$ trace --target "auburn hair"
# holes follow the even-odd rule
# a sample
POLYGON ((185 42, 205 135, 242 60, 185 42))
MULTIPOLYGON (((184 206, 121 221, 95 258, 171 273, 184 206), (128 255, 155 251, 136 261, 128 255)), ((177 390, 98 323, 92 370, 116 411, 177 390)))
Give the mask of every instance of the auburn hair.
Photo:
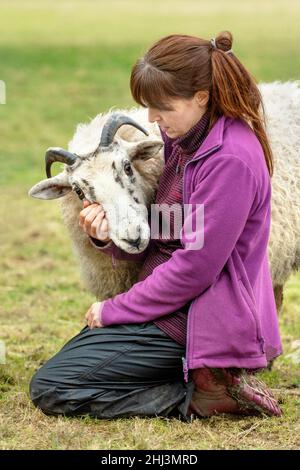
POLYGON ((210 111, 209 131, 221 115, 244 120, 254 132, 262 147, 270 176, 273 176, 273 156, 266 132, 266 126, 265 113, 261 95, 256 81, 231 50, 233 39, 231 32, 223 31, 215 38, 215 42, 188 35, 181 35, 177 34, 164 37, 153 44, 143 57, 138 59, 132 69, 130 80, 130 87, 133 98, 136 102, 144 107, 151 107, 168 110, 168 98, 192 98, 197 91, 209 91, 208 107, 210 111))

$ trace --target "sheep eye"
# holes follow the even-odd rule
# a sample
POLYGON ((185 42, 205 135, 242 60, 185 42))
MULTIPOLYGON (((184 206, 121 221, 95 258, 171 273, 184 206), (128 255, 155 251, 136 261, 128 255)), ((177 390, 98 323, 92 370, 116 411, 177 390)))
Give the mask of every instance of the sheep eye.
POLYGON ((86 197, 85 196, 83 192, 79 186, 75 185, 74 184, 74 188, 73 188, 76 193, 77 193, 78 197, 82 200, 86 197))
POLYGON ((132 171, 131 164, 129 162, 125 162, 124 166, 124 170, 127 175, 130 176, 134 173, 132 171))

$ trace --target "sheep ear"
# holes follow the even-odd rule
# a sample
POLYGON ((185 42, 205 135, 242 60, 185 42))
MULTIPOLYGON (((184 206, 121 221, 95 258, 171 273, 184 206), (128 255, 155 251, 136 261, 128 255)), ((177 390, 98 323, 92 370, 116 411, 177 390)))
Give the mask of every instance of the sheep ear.
POLYGON ((46 200, 59 198, 63 196, 72 190, 69 181, 68 176, 63 172, 53 177, 41 181, 35 185, 29 190, 28 195, 35 198, 42 199, 46 200))
POLYGON ((149 159, 155 156, 162 147, 164 145, 162 141, 160 140, 145 140, 133 145, 128 148, 128 155, 131 161, 138 160, 142 160, 144 161, 149 159))

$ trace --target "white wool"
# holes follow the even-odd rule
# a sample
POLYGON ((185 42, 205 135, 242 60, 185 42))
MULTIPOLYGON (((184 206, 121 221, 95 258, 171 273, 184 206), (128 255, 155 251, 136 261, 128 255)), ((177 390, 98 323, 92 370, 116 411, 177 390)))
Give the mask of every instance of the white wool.
POLYGON ((146 128, 149 132, 150 136, 148 137, 130 125, 124 125, 116 132, 116 137, 120 137, 127 141, 134 142, 140 141, 151 137, 151 135, 159 138, 161 137, 158 127, 155 123, 149 123, 145 109, 141 107, 139 108, 134 107, 126 110, 122 109, 112 109, 103 114, 99 114, 88 123, 81 123, 77 125, 75 134, 69 144, 68 150, 81 156, 86 155, 95 151, 99 144, 101 135, 101 131, 109 115, 113 112, 125 113, 138 123, 146 128))
POLYGON ((274 173, 272 179, 272 206, 271 229, 269 244, 269 256, 273 282, 274 286, 284 284, 293 271, 299 269, 300 263, 300 94, 299 81, 289 82, 283 83, 279 82, 269 83, 263 83, 259 85, 263 98, 267 121, 267 131, 274 157, 274 173))

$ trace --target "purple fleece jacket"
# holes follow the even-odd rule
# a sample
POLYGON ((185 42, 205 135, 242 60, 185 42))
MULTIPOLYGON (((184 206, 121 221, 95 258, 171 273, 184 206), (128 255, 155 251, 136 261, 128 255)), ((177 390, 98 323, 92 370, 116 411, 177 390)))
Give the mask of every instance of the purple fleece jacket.
MULTIPOLYGON (((126 292, 105 301, 102 311, 102 322, 104 326, 118 324, 141 323, 154 320, 175 311, 191 300, 188 316, 186 355, 184 362, 185 381, 188 376, 188 370, 203 367, 219 367, 256 368, 265 367, 268 361, 281 354, 282 350, 267 250, 271 218, 271 184, 261 145, 250 127, 241 120, 220 116, 206 138, 184 169, 183 201, 194 209, 185 218, 181 235, 182 248, 176 250, 168 261, 156 267, 146 279, 135 284, 126 292), (198 203, 204 206, 203 246, 195 250, 187 235, 191 220, 195 221, 198 203)), ((138 255, 126 254, 112 243, 104 250, 118 259, 144 260, 148 249, 138 255)), ((168 139, 164 136, 166 161, 170 153, 168 139)))

